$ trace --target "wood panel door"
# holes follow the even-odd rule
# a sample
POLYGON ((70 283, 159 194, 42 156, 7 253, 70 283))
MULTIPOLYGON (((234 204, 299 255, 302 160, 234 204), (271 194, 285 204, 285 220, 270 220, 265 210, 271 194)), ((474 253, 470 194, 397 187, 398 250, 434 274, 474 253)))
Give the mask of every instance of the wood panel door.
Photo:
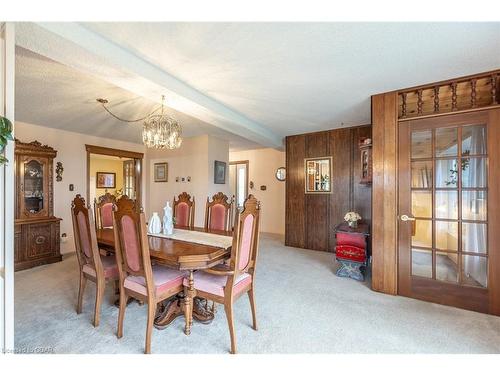
POLYGON ((398 290, 401 295, 486 313, 500 315, 500 217, 498 213, 500 201, 500 147, 498 143, 500 136, 500 109, 460 114, 402 122, 399 126, 399 140, 398 265, 399 271, 398 290))

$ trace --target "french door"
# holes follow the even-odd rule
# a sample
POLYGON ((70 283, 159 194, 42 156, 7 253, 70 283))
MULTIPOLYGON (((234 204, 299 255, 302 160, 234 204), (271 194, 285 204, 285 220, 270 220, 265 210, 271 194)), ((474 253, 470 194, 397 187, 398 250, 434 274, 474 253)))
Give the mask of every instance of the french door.
POLYGON ((488 110, 401 122, 399 126, 399 196, 398 215, 399 219, 398 242, 398 290, 401 295, 477 311, 500 315, 500 183, 500 109, 488 110))

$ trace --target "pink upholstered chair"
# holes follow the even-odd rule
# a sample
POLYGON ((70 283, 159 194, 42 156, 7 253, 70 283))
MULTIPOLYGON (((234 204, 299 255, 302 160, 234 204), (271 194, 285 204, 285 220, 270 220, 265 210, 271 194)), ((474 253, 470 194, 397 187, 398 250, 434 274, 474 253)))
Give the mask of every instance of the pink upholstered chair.
POLYGON ((120 302, 117 335, 120 339, 123 335, 123 326, 126 303, 129 296, 146 303, 148 307, 148 315, 146 332, 145 353, 151 353, 151 338, 156 308, 158 303, 182 291, 183 285, 184 272, 157 265, 152 266, 150 258, 146 224, 144 213, 138 211, 135 205, 135 201, 130 199, 126 196, 122 196, 116 203, 116 208, 113 214, 113 224, 115 240, 115 245, 120 281, 120 302))
MULTIPOLYGON (((260 204, 252 194, 244 202, 243 210, 237 213, 233 235, 233 241, 229 265, 223 264, 213 268, 194 273, 194 287, 197 291, 196 295, 224 305, 226 315, 228 322, 231 340, 231 353, 236 353, 236 339, 234 330, 233 309, 233 302, 245 293, 248 294, 252 311, 253 323, 253 329, 257 331, 256 313, 254 291, 254 282, 259 242, 259 226, 260 204)), ((188 279, 184 279, 185 293, 187 293, 188 279)))
POLYGON ((193 227, 194 225, 195 201, 193 196, 191 201, 191 196, 185 192, 184 192, 179 195, 177 201, 174 196, 173 213, 175 220, 176 226, 187 227, 193 227))
POLYGON ((232 214, 233 210, 232 208, 234 197, 229 202, 229 198, 221 192, 219 192, 213 196, 211 203, 207 196, 205 219, 205 230, 216 230, 225 231, 232 230, 232 214))
POLYGON ((113 206, 116 202, 116 197, 111 194, 106 192, 105 194, 99 197, 94 200, 94 206, 96 227, 97 229, 110 228, 113 226, 113 206))
POLYGON ((106 282, 110 280, 117 280, 119 276, 115 256, 101 256, 98 249, 95 228, 90 208, 85 206, 85 200, 80 195, 76 195, 72 203, 71 210, 76 251, 79 264, 80 276, 80 280, 77 309, 77 313, 80 314, 82 310, 82 306, 83 296, 87 280, 96 283, 96 296, 94 316, 94 325, 96 328, 99 324, 101 306, 105 288, 106 282))

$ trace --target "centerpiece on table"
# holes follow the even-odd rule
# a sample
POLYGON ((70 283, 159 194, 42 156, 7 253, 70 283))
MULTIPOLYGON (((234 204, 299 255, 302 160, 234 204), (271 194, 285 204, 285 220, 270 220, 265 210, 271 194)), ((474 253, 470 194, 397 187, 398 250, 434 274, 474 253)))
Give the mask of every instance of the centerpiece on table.
POLYGON ((148 233, 151 234, 160 234, 162 231, 162 225, 161 220, 158 214, 158 212, 153 212, 153 214, 149 221, 148 229, 148 233))
POLYGON ((174 220, 172 207, 171 207, 169 202, 167 200, 166 206, 162 209, 164 209, 163 226, 163 234, 166 235, 172 235, 173 233, 174 220))
POLYGON ((358 221, 362 219, 362 217, 356 212, 347 212, 344 217, 344 219, 348 224, 350 228, 357 228, 358 224, 358 221))

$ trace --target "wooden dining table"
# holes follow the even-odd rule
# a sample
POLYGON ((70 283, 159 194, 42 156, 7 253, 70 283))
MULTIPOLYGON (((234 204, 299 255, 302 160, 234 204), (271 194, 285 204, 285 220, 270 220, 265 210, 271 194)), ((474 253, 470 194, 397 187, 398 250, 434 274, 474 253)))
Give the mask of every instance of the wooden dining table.
MULTIPOLYGON (((185 292, 163 302, 158 306, 154 324, 157 329, 163 329, 181 315, 186 316, 185 334, 190 335, 193 317, 203 323, 209 323, 213 320, 215 309, 209 309, 206 303, 196 298, 196 291, 194 287, 194 271, 204 269, 211 268, 225 262, 230 257, 231 247, 223 248, 196 243, 148 235, 150 256, 153 264, 158 264, 177 269, 187 271, 188 285, 185 292)), ((99 248, 115 253, 115 242, 113 228, 97 229, 97 240, 99 248)), ((174 228, 203 232, 232 237, 232 231, 208 230, 197 227, 185 227, 177 226, 174 228)))

